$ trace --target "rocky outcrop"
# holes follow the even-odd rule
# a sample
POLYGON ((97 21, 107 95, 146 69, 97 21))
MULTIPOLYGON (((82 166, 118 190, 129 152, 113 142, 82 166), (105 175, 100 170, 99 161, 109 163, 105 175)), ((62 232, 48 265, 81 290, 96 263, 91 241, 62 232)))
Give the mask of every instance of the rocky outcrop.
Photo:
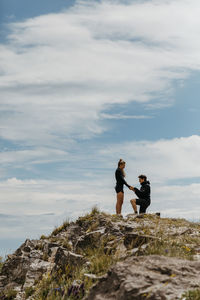
POLYGON ((200 225, 191 225, 186 221, 161 219, 156 215, 129 215, 125 218, 97 212, 79 218, 76 222, 66 223, 53 231, 49 237, 42 236, 39 240, 26 240, 13 254, 9 255, 4 263, 0 273, 0 300, 15 299, 19 300, 28 299, 41 299, 36 292, 40 283, 47 275, 55 283, 45 290, 46 299, 55 299, 54 292, 58 300, 73 296, 79 299, 97 300, 106 299, 156 299, 177 299, 183 291, 199 286, 200 258, 200 225), (178 243, 181 257, 195 259, 196 263, 186 260, 181 260, 177 258, 166 257, 160 255, 172 256, 177 255, 174 243, 178 243), (87 287, 96 284, 87 296, 87 287), (151 256, 152 252, 162 254, 157 256, 151 256), (61 282, 56 278, 63 275, 61 282), (113 262, 114 266, 108 271, 109 267, 113 262))
POLYGON ((182 260, 175 258, 169 258, 162 256, 141 256, 139 257, 129 257, 122 262, 118 262, 108 273, 105 277, 99 280, 98 284, 93 287, 85 300, 103 300, 107 299, 112 300, 139 300, 143 299, 156 300, 179 300, 184 291, 191 289, 195 289, 200 287, 200 262, 195 262, 182 260))

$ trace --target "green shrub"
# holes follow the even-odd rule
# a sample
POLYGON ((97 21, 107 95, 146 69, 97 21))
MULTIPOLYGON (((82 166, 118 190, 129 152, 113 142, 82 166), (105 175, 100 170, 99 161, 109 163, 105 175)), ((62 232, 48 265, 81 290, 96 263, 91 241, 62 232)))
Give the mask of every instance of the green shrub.
POLYGON ((97 206, 94 206, 91 211, 91 215, 101 214, 100 213, 100 212, 97 206))
POLYGON ((161 255, 171 257, 176 257, 189 260, 193 260, 193 249, 190 248, 179 242, 178 242, 171 240, 165 241, 167 240, 155 240, 148 245, 144 252, 144 255, 161 255))
POLYGON ((44 235, 41 235, 40 239, 47 239, 48 237, 44 235))
POLYGON ((192 290, 188 291, 183 294, 181 299, 188 300, 199 300, 200 298, 200 289, 195 289, 197 290, 192 290))
POLYGON ((17 292, 16 291, 12 289, 9 289, 5 292, 6 300, 11 300, 15 299, 15 298, 17 294, 17 292))
POLYGON ((28 286, 25 290, 25 295, 26 299, 31 296, 34 292, 34 289, 31 285, 29 288, 28 286))

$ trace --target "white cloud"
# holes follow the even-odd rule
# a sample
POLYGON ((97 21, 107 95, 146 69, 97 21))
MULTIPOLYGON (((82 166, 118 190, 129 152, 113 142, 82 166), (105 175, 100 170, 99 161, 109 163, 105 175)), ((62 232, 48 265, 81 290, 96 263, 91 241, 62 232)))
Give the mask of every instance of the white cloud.
POLYGON ((123 4, 117 1, 103 1, 99 3, 92 1, 80 1, 72 8, 57 14, 45 15, 26 20, 23 22, 10 24, 10 33, 7 44, 1 45, 0 49, 1 67, 1 101, 0 108, 2 112, 0 136, 4 138, 36 146, 40 145, 59 146, 69 144, 73 139, 88 138, 107 130, 102 122, 100 114, 110 105, 136 101, 157 103, 159 94, 166 103, 172 90, 171 81, 186 78, 191 69, 198 70, 200 65, 199 56, 200 45, 198 37, 199 20, 197 16, 199 1, 177 1, 128 2, 123 4))
POLYGON ((102 200, 101 194, 102 184, 100 184, 94 180, 90 183, 81 181, 71 181, 24 180, 20 180, 16 178, 12 178, 0 182, 0 187, 1 191, 0 198, 1 213, 0 214, 0 235, 1 239, 6 238, 12 239, 17 238, 37 237, 42 234, 48 234, 54 227, 59 225, 66 219, 72 220, 82 215, 90 210, 93 206, 97 205, 102 209, 108 210, 109 208, 114 207, 113 203, 115 200, 113 188, 104 187, 105 194, 102 200))
MULTIPOLYGON (((126 179, 129 184, 139 186, 137 178, 139 173, 146 173, 151 182, 152 192, 152 203, 148 211, 153 212, 160 211, 162 216, 167 217, 171 217, 186 218, 192 220, 199 220, 200 204, 199 206, 200 183, 194 183, 190 184, 190 178, 199 177, 200 171, 197 163, 200 149, 200 136, 190 136, 192 137, 167 140, 163 140, 152 142, 144 141, 106 146, 102 149, 94 148, 87 160, 80 156, 77 161, 78 166, 73 164, 67 167, 68 178, 64 181, 56 180, 23 180, 16 178, 9 178, 8 180, 0 182, 0 204, 1 208, 0 221, 0 235, 2 240, 8 238, 14 242, 14 239, 37 238, 42 234, 47 234, 67 218, 72 220, 89 211, 93 206, 97 205, 100 209, 111 213, 115 213, 115 207, 116 197, 114 189, 115 182, 114 177, 114 172, 119 158, 122 157, 127 161, 126 172, 127 174, 126 179), (70 174, 73 173, 73 168, 75 168, 76 179, 70 179, 70 174), (175 183, 177 179, 187 182, 180 185, 175 183), (81 172, 82 180, 79 179, 81 172), (95 170, 91 167, 95 165, 95 170), (171 182, 167 183, 170 178, 171 182), (83 160, 84 164, 80 164, 83 160)), ((123 207, 123 215, 132 212, 129 200, 135 196, 132 191, 125 188, 125 199, 123 207)), ((0 251, 8 252, 9 251, 0 249, 0 251)), ((4 244, 4 249, 7 249, 4 244)))
POLYGON ((24 149, 26 150, 16 150, 10 151, 0 152, 0 158, 2 166, 8 166, 13 163, 15 167, 19 166, 23 164, 27 164, 30 166, 31 164, 48 163, 53 161, 54 162, 66 159, 68 156, 68 152, 57 149, 39 148, 36 149, 32 149, 30 150, 24 149))
MULTIPOLYGON (((113 113, 112 105, 138 101, 152 109, 171 105, 173 101, 173 81, 177 81, 181 86, 192 70, 200 70, 200 47, 199 32, 200 20, 198 15, 200 4, 197 0, 174 0, 160 1, 151 1, 107 1, 80 1, 72 8, 57 14, 44 15, 17 23, 10 23, 10 33, 7 43, 0 45, 1 74, 0 87, 1 96, 0 105, 0 137, 15 143, 16 149, 0 152, 1 168, 1 178, 7 178, 7 170, 28 169, 35 164, 67 161, 67 176, 76 175, 78 180, 54 181, 25 181, 14 178, 0 182, 1 228, 1 235, 5 237, 25 237, 44 233, 60 223, 67 217, 74 218, 98 203, 101 209, 113 212, 115 203, 114 182, 113 174, 115 166, 113 162, 122 157, 127 161, 127 181, 135 185, 139 173, 146 173, 152 182, 152 211, 158 210, 170 216, 196 217, 199 213, 198 197, 200 184, 181 186, 168 186, 167 180, 185 179, 199 177, 200 171, 198 164, 200 145, 200 136, 194 136, 169 140, 128 142, 124 144, 93 145, 83 148, 74 141, 101 135, 106 129, 105 118, 146 118, 146 115, 133 116, 113 113)), ((133 196, 130 191, 126 191, 126 201, 124 205, 124 212, 130 212, 129 198, 133 196)))
POLYGON ((110 114, 102 113, 101 116, 102 118, 107 119, 118 119, 116 120, 123 119, 147 119, 152 118, 152 116, 144 115, 131 115, 115 114, 110 114))
POLYGON ((128 142, 121 145, 119 144, 113 144, 100 150, 100 154, 104 157, 106 161, 117 161, 121 156, 127 163, 127 168, 129 173, 134 175, 135 179, 141 172, 147 174, 152 181, 156 183, 163 182, 172 181, 176 179, 185 179, 199 177, 200 171, 200 166, 197 164, 200 150, 200 136, 195 135, 188 137, 176 138, 169 140, 164 139, 153 142, 151 141, 128 142))
MULTIPOLYGON (((200 136, 192 136, 185 138, 179 138, 168 140, 163 140, 152 142, 145 141, 133 142, 122 144, 111 144, 100 149, 97 146, 93 148, 93 152, 88 152, 88 159, 84 161, 85 153, 77 159, 77 166, 74 161, 71 165, 67 165, 67 176, 66 180, 23 180, 16 178, 11 178, 5 181, 0 181, 1 196, 1 213, 19 215, 23 214, 27 215, 31 214, 35 215, 49 213, 62 214, 63 210, 63 204, 68 209, 78 215, 82 209, 98 203, 102 209, 107 207, 111 208, 115 197, 114 186, 115 184, 114 173, 118 160, 121 156, 127 162, 126 169, 128 183, 133 185, 138 184, 137 176, 141 173, 145 173, 151 181, 153 198, 155 203, 159 206, 164 202, 172 206, 180 207, 181 202, 183 205, 182 209, 188 209, 187 198, 197 206, 199 191, 199 184, 190 184, 190 179, 199 178, 200 168, 197 163, 200 149, 200 136), (180 186, 176 184, 177 180, 184 180, 185 185, 180 186), (70 174, 76 174, 76 179, 70 179, 70 174)), ((132 198, 132 192, 126 189, 126 194, 132 198)))
POLYGON ((164 217, 170 217, 185 218, 194 221, 200 221, 200 183, 186 184, 184 185, 166 185, 153 188, 153 202, 154 202, 153 206, 159 211, 161 211, 161 215, 164 217))
MULTIPOLYGON (((10 178, 9 180, 0 182, 1 193, 0 198, 1 211, 0 218, 0 233, 1 239, 6 238, 12 239, 33 238, 37 238, 42 234, 47 234, 51 232, 55 226, 60 225, 65 219, 73 220, 89 211, 96 205, 102 210, 111 213, 115 213, 115 208, 116 196, 113 187, 107 185, 106 182, 108 178, 106 177, 104 182, 100 182, 96 179, 89 182, 77 181, 70 181, 19 180, 15 178, 10 178)), ((164 184, 158 185, 152 184, 152 204, 148 210, 150 212, 160 211, 162 216, 185 218, 198 220, 200 207, 199 201, 200 183, 192 184, 168 186, 164 184)), ((123 215, 133 212, 129 200, 134 197, 134 193, 126 188, 125 195, 125 199, 123 207, 123 215)), ((127 176, 130 178, 129 168, 127 176)))

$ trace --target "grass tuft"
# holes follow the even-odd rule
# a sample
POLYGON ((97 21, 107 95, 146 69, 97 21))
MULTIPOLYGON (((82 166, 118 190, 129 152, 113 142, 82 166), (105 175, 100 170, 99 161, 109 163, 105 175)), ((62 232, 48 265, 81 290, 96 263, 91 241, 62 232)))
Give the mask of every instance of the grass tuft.
POLYGON ((9 289, 5 292, 5 296, 6 298, 4 299, 9 300, 14 300, 16 298, 17 294, 17 292, 13 289, 9 289))
POLYGON ((35 291, 33 287, 31 285, 29 288, 28 286, 25 290, 25 297, 26 299, 31 296, 34 292, 35 291))
POLYGON ((3 266, 2 256, 1 258, 0 256, 0 273, 1 271, 1 270, 3 266))
POLYGON ((94 206, 91 211, 91 215, 94 215, 92 216, 99 214, 100 214, 100 212, 97 206, 94 206))
POLYGON ((186 292, 182 295, 181 299, 188 300, 199 300, 200 298, 200 289, 195 289, 197 290, 191 290, 186 292))
POLYGON ((62 225, 58 227, 53 230, 50 236, 53 237, 51 236, 55 236, 61 232, 65 230, 69 227, 70 223, 69 220, 66 220, 62 225))

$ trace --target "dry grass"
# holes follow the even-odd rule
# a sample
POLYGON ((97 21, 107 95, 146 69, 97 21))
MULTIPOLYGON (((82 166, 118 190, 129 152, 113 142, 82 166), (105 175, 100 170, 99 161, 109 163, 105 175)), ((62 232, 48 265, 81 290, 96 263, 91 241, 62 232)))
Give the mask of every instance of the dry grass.
POLYGON ((181 299, 188 300, 200 300, 200 289, 195 289, 197 290, 191 290, 186 292, 182 295, 181 299))
POLYGON ((170 257, 176 257, 184 259, 192 260, 195 253, 195 248, 199 246, 200 242, 200 236, 198 235, 188 233, 188 230, 200 231, 200 225, 188 221, 183 219, 170 219, 166 218, 162 219, 158 218, 153 218, 147 215, 144 219, 136 219, 136 222, 139 222, 141 226, 138 229, 138 233, 148 235, 154 236, 156 239, 148 244, 148 247, 143 251, 143 255, 154 255, 152 254, 162 255, 170 257), (146 219, 151 220, 151 223, 147 222, 145 224, 146 219), (182 230, 182 234, 178 233, 182 230))
POLYGON ((69 227, 70 223, 69 220, 65 220, 67 221, 64 221, 62 225, 54 229, 51 234, 50 237, 55 236, 59 233, 65 230, 69 227))
POLYGON ((3 257, 0 257, 0 273, 3 265, 2 258, 3 257))
MULTIPOLYGON (((88 248, 84 250, 84 255, 89 263, 86 265, 82 265, 75 267, 71 265, 67 265, 64 272, 60 270, 53 274, 49 274, 45 277, 38 283, 36 287, 36 291, 34 294, 34 299, 41 300, 53 300, 70 299, 74 300, 78 298, 72 295, 67 297, 68 292, 74 281, 74 280, 79 281, 83 284, 84 288, 84 294, 86 294, 97 279, 93 279, 89 278, 84 275, 86 273, 93 274, 97 276, 101 276, 107 272, 111 265, 117 261, 117 258, 113 255, 105 252, 105 244, 110 241, 114 238, 112 236, 102 239, 100 247, 96 248, 88 248)), ((77 299, 82 299, 84 295, 80 293, 79 298, 77 299)))

